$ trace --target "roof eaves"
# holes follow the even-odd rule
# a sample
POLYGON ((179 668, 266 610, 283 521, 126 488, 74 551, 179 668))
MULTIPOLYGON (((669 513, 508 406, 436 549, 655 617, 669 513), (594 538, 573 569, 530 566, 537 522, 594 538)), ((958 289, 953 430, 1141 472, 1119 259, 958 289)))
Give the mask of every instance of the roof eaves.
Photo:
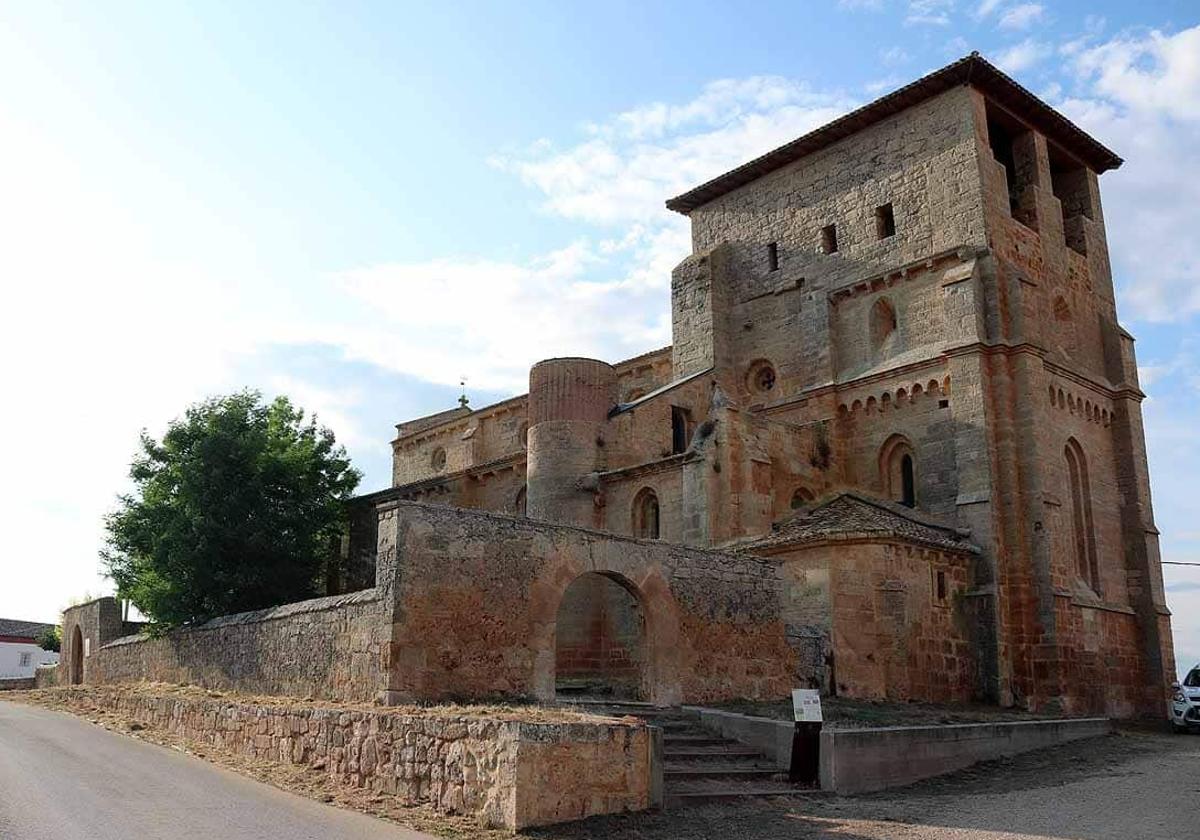
POLYGON ((1122 159, 978 54, 974 52, 818 128, 667 201, 666 208, 685 215, 717 197, 727 193, 909 107, 959 85, 970 84, 988 92, 1002 105, 1019 105, 1018 111, 1033 111, 1033 121, 1048 124, 1056 131, 1068 136, 1085 152, 1085 162, 1099 173, 1120 167, 1122 159))

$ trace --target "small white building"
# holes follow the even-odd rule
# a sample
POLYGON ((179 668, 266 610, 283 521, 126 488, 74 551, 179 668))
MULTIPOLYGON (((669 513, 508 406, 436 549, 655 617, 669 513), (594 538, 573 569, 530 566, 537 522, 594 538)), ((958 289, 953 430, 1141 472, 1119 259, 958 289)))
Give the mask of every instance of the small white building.
POLYGON ((38 636, 55 625, 43 623, 0 618, 0 679, 17 679, 34 677, 37 666, 58 663, 59 653, 43 650, 37 643, 38 636))

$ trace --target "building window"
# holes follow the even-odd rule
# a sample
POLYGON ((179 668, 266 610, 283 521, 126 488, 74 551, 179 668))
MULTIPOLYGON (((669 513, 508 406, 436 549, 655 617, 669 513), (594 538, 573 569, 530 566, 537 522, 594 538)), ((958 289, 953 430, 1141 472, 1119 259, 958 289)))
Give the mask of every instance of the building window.
POLYGON ((689 445, 690 413, 687 409, 673 405, 671 409, 672 433, 672 454, 680 454, 686 451, 689 445))
POLYGON ((1005 112, 988 103, 986 116, 989 144, 994 160, 1004 167, 1010 213, 1014 219, 1032 229, 1038 230, 1036 208, 1032 200, 1031 188, 1036 185, 1036 147, 1032 133, 1025 126, 1005 112))
POLYGON ((838 242, 837 238, 836 225, 831 224, 821 229, 821 249, 823 253, 828 254, 836 253, 838 250, 838 242))
POLYGON ((790 502, 790 506, 793 510, 805 507, 812 503, 815 499, 814 493, 806 487, 800 487, 794 491, 790 502))
POLYGON ((1099 572, 1092 513, 1090 487, 1085 456, 1077 440, 1070 438, 1064 449, 1068 481, 1070 486, 1072 527, 1075 560, 1079 577, 1099 595, 1100 591, 1099 572))
POLYGON ((765 394, 774 389, 776 382, 776 375, 773 365, 765 360, 760 360, 753 363, 750 367, 747 378, 747 383, 751 392, 761 394, 765 394))
POLYGON ((649 488, 644 488, 635 496, 633 511, 634 536, 645 539, 660 539, 660 510, 658 498, 654 491, 649 488))
POLYGON ((447 461, 447 455, 444 448, 438 447, 433 452, 431 458, 431 467, 436 472, 440 472, 445 469, 447 461))
POLYGON ((897 331, 898 321, 895 309, 887 298, 881 297, 872 305, 869 318, 869 329, 871 345, 875 352, 885 354, 891 351, 897 331))
POLYGON ((32 655, 28 652, 22 652, 20 655, 20 667, 28 667, 31 663, 31 659, 32 655))
POLYGON ((908 507, 915 507, 917 502, 915 467, 915 460, 911 444, 902 435, 893 435, 883 446, 880 456, 880 470, 884 491, 889 499, 908 507))
POLYGON ((875 213, 876 230, 877 238, 881 240, 893 236, 896 232, 893 208, 891 203, 888 203, 876 208, 875 213))
POLYGON ((935 599, 938 604, 945 604, 948 595, 947 578, 945 570, 936 570, 934 578, 935 599))
POLYGON ((522 487, 517 494, 514 505, 514 513, 518 516, 523 517, 527 516, 527 494, 526 487, 522 487))
POLYGON ((1093 219, 1092 193, 1092 176, 1087 169, 1079 164, 1053 144, 1048 144, 1052 192, 1059 201, 1066 245, 1081 255, 1087 255, 1086 228, 1085 219, 1093 219))
POLYGON ((773 242, 767 245, 767 250, 768 270, 773 272, 779 269, 778 249, 777 243, 773 242))

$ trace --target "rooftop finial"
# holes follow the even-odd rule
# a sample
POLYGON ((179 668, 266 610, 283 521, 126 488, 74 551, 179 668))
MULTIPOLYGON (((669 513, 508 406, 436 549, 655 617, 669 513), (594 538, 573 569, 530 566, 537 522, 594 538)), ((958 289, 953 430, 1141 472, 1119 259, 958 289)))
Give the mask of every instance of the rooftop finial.
POLYGON ((464 375, 460 380, 460 386, 463 390, 458 400, 460 407, 465 408, 469 408, 469 400, 465 391, 465 386, 466 378, 464 375))

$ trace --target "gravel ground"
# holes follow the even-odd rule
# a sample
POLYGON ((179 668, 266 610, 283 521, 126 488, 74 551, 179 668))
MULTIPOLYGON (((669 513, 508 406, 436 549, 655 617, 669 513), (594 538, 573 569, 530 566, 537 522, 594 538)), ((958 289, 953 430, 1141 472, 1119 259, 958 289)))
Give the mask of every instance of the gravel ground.
POLYGON ((1197 837, 1200 820, 1200 737, 1141 731, 1125 732, 981 765, 948 777, 923 782, 905 789, 866 796, 805 800, 775 800, 715 805, 656 815, 593 819, 572 825, 526 833, 530 837, 561 840, 616 837, 644 840, 726 840, 733 838, 806 840, 818 838, 833 840, 1116 840, 1180 840, 1197 837))

